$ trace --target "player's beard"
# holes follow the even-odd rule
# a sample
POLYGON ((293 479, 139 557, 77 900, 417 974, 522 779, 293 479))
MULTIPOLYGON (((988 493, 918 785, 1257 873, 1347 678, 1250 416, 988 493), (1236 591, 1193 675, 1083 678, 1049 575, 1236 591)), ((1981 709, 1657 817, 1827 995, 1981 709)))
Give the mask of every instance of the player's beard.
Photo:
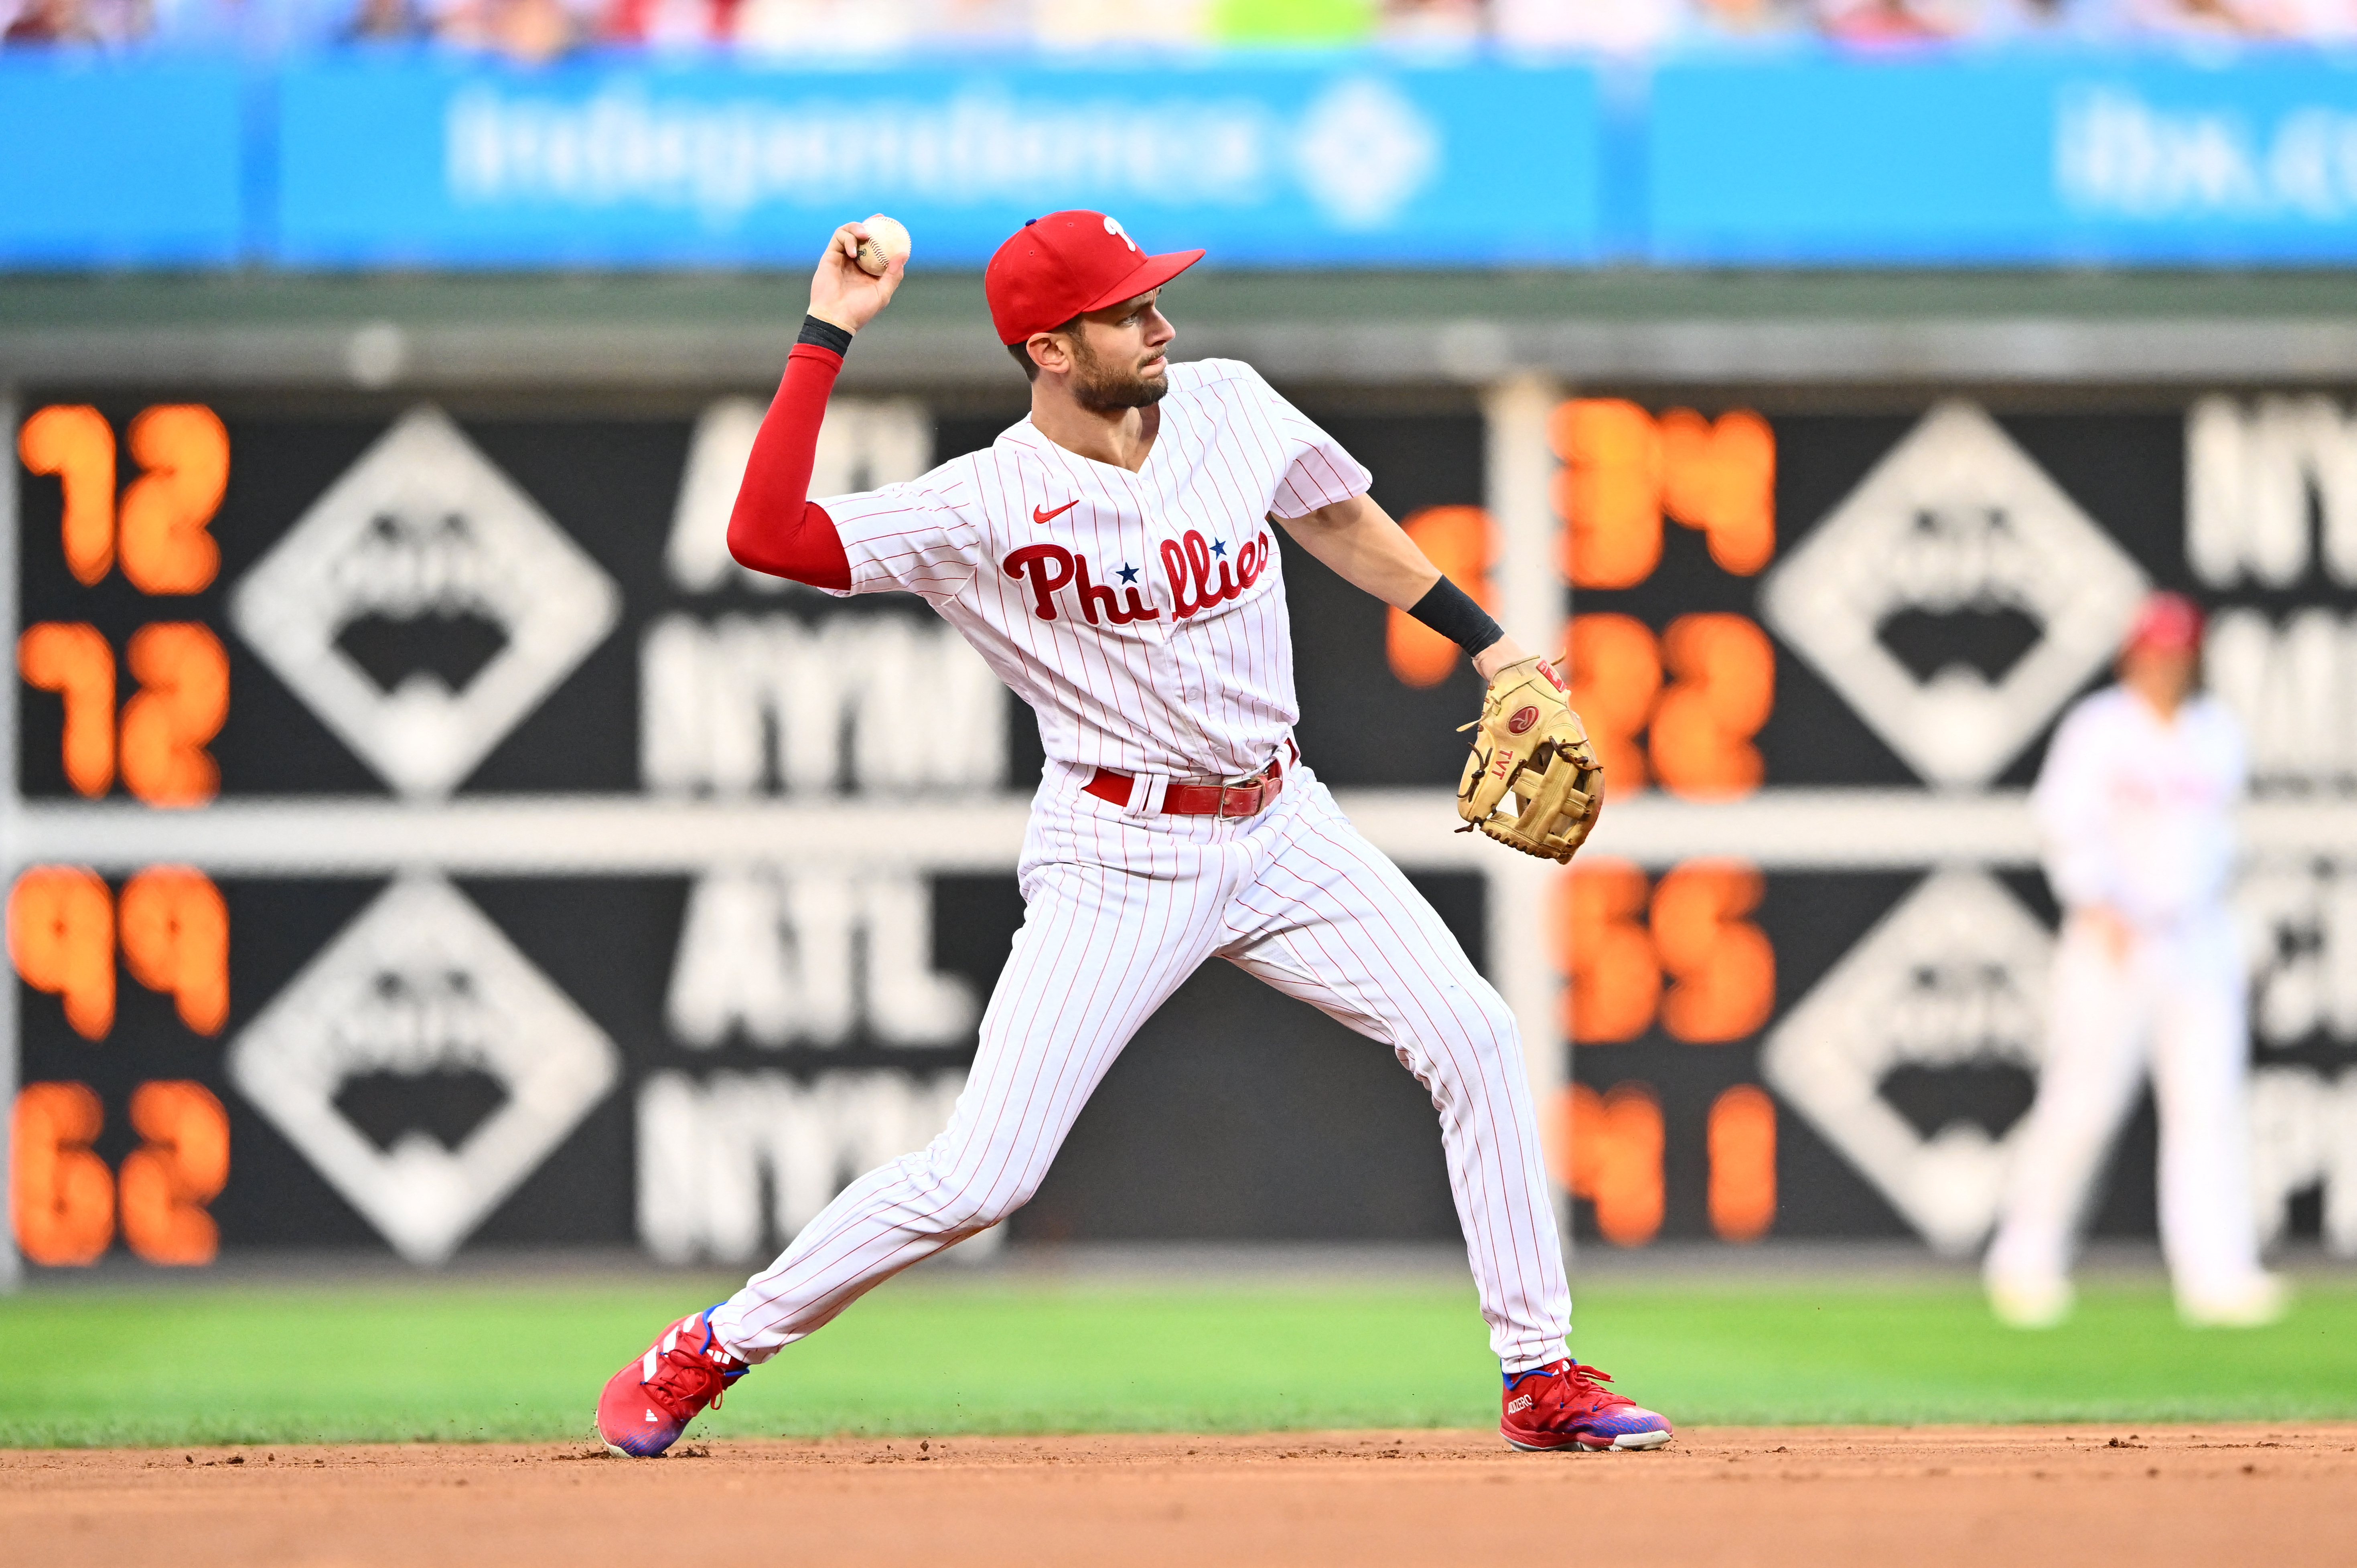
POLYGON ((1168 392, 1167 367, 1149 377, 1133 367, 1113 367, 1098 358, 1077 334, 1072 340, 1075 374, 1070 385, 1074 401, 1089 412, 1103 413, 1128 408, 1146 408, 1159 402, 1168 392))

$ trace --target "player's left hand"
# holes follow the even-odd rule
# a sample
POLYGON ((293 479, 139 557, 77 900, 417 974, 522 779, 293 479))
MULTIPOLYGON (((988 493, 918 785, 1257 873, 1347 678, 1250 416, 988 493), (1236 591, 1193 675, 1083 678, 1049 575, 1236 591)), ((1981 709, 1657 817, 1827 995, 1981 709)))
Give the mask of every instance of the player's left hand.
POLYGON ((1478 731, 1458 790, 1458 810, 1469 831, 1476 827, 1496 841, 1534 856, 1566 863, 1587 838, 1602 809, 1602 768, 1557 674, 1544 659, 1529 655, 1497 670, 1491 679, 1480 718, 1465 727, 1478 731))
POLYGON ((895 258, 881 276, 869 274, 856 261, 859 246, 870 236, 864 221, 841 224, 833 235, 813 275, 808 313, 856 334, 888 306, 906 272, 907 256, 895 258))

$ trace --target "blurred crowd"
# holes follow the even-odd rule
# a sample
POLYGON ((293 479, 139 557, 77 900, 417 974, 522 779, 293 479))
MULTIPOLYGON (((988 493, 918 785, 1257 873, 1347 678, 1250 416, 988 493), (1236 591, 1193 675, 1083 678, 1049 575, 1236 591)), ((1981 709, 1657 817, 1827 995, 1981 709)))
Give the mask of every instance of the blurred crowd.
POLYGON ((1492 42, 1511 47, 1632 54, 1734 40, 1816 37, 1868 46, 1939 40, 2235 38, 2333 41, 2357 37, 2357 0, 0 0, 0 37, 9 48, 48 45, 210 48, 268 54, 372 40, 419 40, 541 60, 579 48, 718 46, 792 57, 985 47, 1062 48, 1131 44, 1174 46, 1333 45, 1388 41, 1445 46, 1492 42))

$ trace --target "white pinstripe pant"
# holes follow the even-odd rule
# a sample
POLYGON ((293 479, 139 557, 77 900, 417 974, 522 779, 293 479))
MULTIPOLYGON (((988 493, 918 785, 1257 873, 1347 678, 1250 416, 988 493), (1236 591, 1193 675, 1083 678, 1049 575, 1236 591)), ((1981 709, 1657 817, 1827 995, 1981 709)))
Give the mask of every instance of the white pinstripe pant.
POLYGON ((821 1327, 863 1294, 900 1270, 1006 1217, 1032 1197, 1089 1095, 1143 1023, 1208 957, 1220 956, 1390 1047, 1429 1092, 1439 1116, 1449 1179, 1493 1348, 1509 1372, 1559 1359, 1571 1307, 1517 1032, 1511 1013, 1403 874, 1356 832, 1308 768, 1295 768, 1272 807, 1243 821, 1133 814, 1079 792, 1077 778, 1053 768, 1036 802, 1019 875, 1028 912, 981 1024, 978 1053, 948 1128, 928 1146, 856 1180, 711 1318, 721 1341, 753 1363, 821 1327))
POLYGON ((2076 1236, 2104 1161, 2149 1071, 2159 1112, 2158 1219, 2164 1254, 2179 1298, 2196 1302, 2244 1290, 2261 1273, 2251 1187, 2247 1082, 2250 1047, 2242 956, 2232 917, 2223 907, 2194 913, 2175 928, 2142 932, 2125 963, 2115 960, 2085 919, 2066 920, 2051 969, 2044 1066, 2007 1176, 1997 1230, 1985 1265, 1992 1279, 2050 1280, 2067 1276, 2076 1236))

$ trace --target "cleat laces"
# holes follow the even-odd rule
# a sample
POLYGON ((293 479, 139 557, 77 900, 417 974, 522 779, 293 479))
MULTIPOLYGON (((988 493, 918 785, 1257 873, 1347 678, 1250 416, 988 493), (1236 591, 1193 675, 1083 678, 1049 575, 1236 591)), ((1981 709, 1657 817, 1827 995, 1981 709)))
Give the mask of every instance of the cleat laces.
POLYGON ((1634 1401, 1614 1390, 1600 1386, 1611 1382, 1610 1375, 1597 1368, 1583 1365, 1574 1360, 1567 1363, 1565 1378, 1576 1397, 1584 1395, 1593 1400, 1595 1408, 1600 1410, 1636 1406, 1634 1401))
POLYGON ((1556 1384, 1560 1391, 1548 1404, 1558 1413, 1582 1408, 1592 1414, 1624 1408, 1635 1408, 1635 1401, 1606 1386, 1612 1380, 1609 1374, 1593 1367, 1568 1360, 1558 1366, 1536 1369, 1539 1375, 1556 1384))
POLYGON ((716 1347, 711 1354, 678 1345, 658 1356, 656 1372, 641 1383, 648 1398, 683 1423, 705 1408, 720 1409, 730 1373, 713 1360, 714 1354, 735 1359, 716 1347))

